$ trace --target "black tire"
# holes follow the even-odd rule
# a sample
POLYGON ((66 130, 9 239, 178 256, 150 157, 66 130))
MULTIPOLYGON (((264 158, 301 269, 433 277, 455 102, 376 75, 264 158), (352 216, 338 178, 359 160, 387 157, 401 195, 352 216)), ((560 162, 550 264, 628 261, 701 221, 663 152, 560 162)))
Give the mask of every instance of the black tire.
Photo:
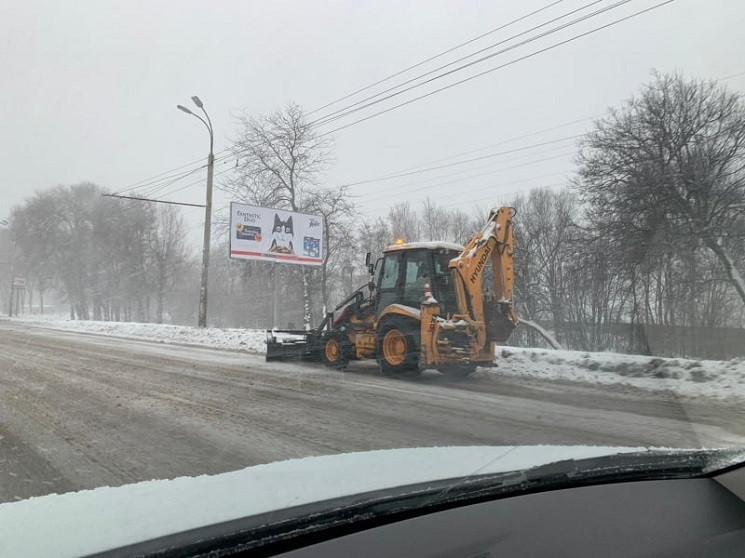
POLYGON ((377 334, 377 353, 382 373, 391 376, 416 375, 419 371, 419 348, 420 324, 415 320, 396 317, 392 317, 384 320, 383 324, 379 326, 377 334), (395 359, 390 350, 392 343, 396 348, 396 352, 401 354, 395 359))
POLYGON ((347 335, 340 331, 332 331, 323 335, 319 352, 322 361, 328 368, 340 369, 346 367, 350 359, 351 354, 351 344, 347 335))
POLYGON ((444 375, 452 379, 463 379, 469 376, 477 369, 477 363, 461 363, 459 364, 452 364, 442 365, 437 369, 444 375))

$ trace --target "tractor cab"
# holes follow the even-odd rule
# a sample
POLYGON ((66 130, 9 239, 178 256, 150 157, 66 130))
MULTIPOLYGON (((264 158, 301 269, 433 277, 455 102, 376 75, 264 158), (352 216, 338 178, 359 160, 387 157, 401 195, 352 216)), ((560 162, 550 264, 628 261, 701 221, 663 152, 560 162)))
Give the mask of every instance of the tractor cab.
POLYGON ((377 281, 376 315, 392 304, 398 304, 418 309, 424 299, 424 284, 428 281, 433 295, 440 305, 443 314, 453 313, 457 311, 456 299, 448 264, 450 260, 458 256, 464 248, 456 244, 440 242, 416 242, 395 244, 385 249, 377 281))

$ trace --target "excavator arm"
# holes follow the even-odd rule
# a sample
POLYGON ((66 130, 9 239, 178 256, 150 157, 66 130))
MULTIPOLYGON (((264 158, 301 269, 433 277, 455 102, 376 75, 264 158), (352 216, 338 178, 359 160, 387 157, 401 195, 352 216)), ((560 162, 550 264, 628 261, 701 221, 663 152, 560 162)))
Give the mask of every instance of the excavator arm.
POLYGON ((488 337, 507 337, 518 323, 512 304, 514 277, 513 250, 514 245, 512 220, 515 212, 513 208, 502 207, 491 210, 485 227, 469 241, 460 255, 449 262, 449 266, 453 279, 459 316, 475 324, 484 324, 488 337), (493 300, 484 297, 484 292, 482 287, 483 275, 489 261, 492 265, 493 300))

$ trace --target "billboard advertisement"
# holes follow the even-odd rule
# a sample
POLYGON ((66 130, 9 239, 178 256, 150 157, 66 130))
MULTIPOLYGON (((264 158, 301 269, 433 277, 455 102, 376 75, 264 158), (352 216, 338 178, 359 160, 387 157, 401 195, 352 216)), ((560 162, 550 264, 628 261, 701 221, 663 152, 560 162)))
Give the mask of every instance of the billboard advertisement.
POLYGON ((231 205, 230 236, 230 258, 247 259, 307 265, 322 265, 324 252, 323 221, 321 216, 255 206, 234 202, 231 205))

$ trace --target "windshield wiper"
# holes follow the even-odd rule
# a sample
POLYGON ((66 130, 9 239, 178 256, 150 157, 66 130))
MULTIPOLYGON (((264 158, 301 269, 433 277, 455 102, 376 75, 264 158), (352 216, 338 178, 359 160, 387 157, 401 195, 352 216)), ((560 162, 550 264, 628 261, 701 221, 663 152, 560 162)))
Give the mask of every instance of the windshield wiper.
POLYGON ((159 556, 163 557, 192 556, 218 551, 219 556, 248 551, 270 554, 281 552, 300 545, 312 544, 344 534, 447 509, 501 498, 546 491, 609 483, 694 478, 708 475, 720 469, 742 462, 745 458, 743 450, 671 450, 622 453, 586 459, 559 461, 523 470, 447 479, 354 495, 285 509, 222 523, 168 536, 104 553, 97 556, 159 556))

